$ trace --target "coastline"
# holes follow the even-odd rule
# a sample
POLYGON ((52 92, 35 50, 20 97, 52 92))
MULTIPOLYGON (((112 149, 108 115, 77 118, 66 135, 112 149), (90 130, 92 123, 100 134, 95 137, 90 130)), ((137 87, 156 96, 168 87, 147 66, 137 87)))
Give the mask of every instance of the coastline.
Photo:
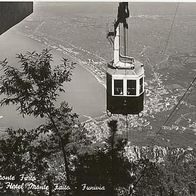
MULTIPOLYGON (((70 61, 70 59, 72 60, 77 63, 78 63, 79 66, 81 66, 91 74, 93 75, 100 85, 101 84, 106 90, 106 87, 105 80, 104 80, 97 74, 91 69, 90 68, 87 63, 81 60, 77 57, 73 55, 68 52, 68 49, 65 48, 65 46, 59 44, 58 46, 51 44, 45 41, 40 41, 42 40, 35 37, 36 36, 26 34, 21 32, 17 32, 24 36, 30 39, 39 43, 48 47, 57 51, 58 52, 62 53, 67 56, 70 61)), ((88 63, 93 63, 92 61, 88 63)))
MULTIPOLYGON (((79 114, 79 119, 82 123, 90 118, 96 118, 103 115, 105 108, 105 88, 101 85, 101 81, 92 71, 88 70, 82 61, 71 56, 58 48, 54 48, 50 51, 53 55, 53 62, 60 63, 63 55, 70 61, 76 62, 78 64, 73 71, 72 81, 64 85, 66 93, 59 96, 58 101, 57 99, 58 104, 62 101, 68 102, 73 111, 79 114)), ((37 41, 31 39, 19 32, 13 28, 8 32, 0 38, 0 54, 1 52, 0 60, 7 58, 10 65, 16 64, 16 54, 20 53, 24 53, 28 51, 35 51, 39 52, 44 49, 46 45, 37 41)), ((0 114, 2 117, 0 120, 0 127, 10 127, 17 128, 22 127, 30 129, 36 127, 42 123, 43 123, 43 119, 35 119, 32 117, 25 117, 25 120, 19 116, 15 106, 6 106, 0 108, 0 114)))

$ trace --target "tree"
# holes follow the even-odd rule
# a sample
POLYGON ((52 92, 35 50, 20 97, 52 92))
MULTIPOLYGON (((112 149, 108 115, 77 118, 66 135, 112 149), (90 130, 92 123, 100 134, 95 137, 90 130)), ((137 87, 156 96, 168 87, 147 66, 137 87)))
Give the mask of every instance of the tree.
POLYGON ((167 154, 163 163, 159 166, 162 171, 163 175, 162 174, 163 189, 165 192, 164 196, 165 195, 172 196, 186 196, 195 195, 196 193, 196 177, 195 179, 196 173, 196 153, 195 149, 191 150, 183 149, 169 148, 167 154))
MULTIPOLYGON (((39 134, 34 130, 27 131, 26 129, 21 129, 15 130, 11 129, 7 129, 6 134, 0 141, 0 174, 4 176, 15 176, 11 181, 2 181, 4 188, 6 192, 13 191, 6 183, 10 182, 11 183, 20 185, 28 182, 37 183, 41 181, 45 181, 44 175, 48 168, 48 159, 51 153, 48 149, 46 143, 43 141, 39 141, 39 134), (30 180, 36 178, 36 182, 30 180), (28 180, 24 180, 27 179, 28 177, 28 180)), ((18 191, 20 195, 27 195, 27 190, 24 185, 23 189, 19 189, 18 191)), ((42 191, 34 191, 35 195, 42 195, 42 191)))
POLYGON ((107 195, 114 196, 118 195, 119 189, 123 187, 127 187, 130 183, 130 176, 128 170, 130 165, 127 158, 124 155, 124 147, 127 141, 122 138, 116 136, 117 129, 117 121, 113 120, 108 123, 110 131, 110 135, 106 141, 105 140, 105 145, 101 144, 94 144, 94 147, 92 151, 92 146, 88 147, 91 148, 82 154, 78 154, 76 168, 75 172, 76 180, 76 186, 80 188, 77 190, 75 195, 96 196, 105 196, 107 195), (87 191, 88 187, 95 187, 98 186, 98 189, 103 189, 105 190, 87 191))
POLYGON ((157 159, 148 159, 148 154, 143 154, 143 157, 131 163, 133 165, 131 166, 134 176, 135 180, 133 180, 132 187, 132 196, 146 196, 150 195, 161 196, 186 196, 195 195, 196 191, 196 183, 195 175, 196 177, 195 169, 196 167, 195 150, 190 150, 175 148, 167 148, 167 154, 162 157, 162 160, 157 159))
MULTIPOLYGON (((52 56, 49 52, 49 50, 45 49, 40 54, 36 52, 28 52, 24 55, 22 54, 17 55, 17 59, 19 59, 20 67, 16 69, 16 66, 9 66, 7 60, 1 62, 2 69, 4 73, 0 79, 1 82, 0 87, 0 93, 6 95, 0 102, 1 105, 10 104, 10 103, 18 105, 18 110, 23 116, 28 115, 32 115, 36 117, 46 118, 50 123, 51 130, 58 136, 58 143, 63 155, 66 174, 67 184, 70 185, 70 176, 68 158, 65 148, 67 140, 65 138, 66 134, 62 135, 62 131, 67 132, 67 126, 60 130, 60 126, 57 122, 57 115, 59 118, 59 109, 55 107, 55 103, 60 92, 64 91, 63 87, 63 83, 71 80, 71 74, 74 64, 75 63, 69 63, 67 59, 63 58, 62 64, 52 67, 51 64, 52 60, 52 56)), ((72 120, 77 116, 75 115, 67 117, 72 120)), ((64 107, 69 111, 68 107, 64 107)), ((65 120, 63 124, 66 124, 65 120)))
POLYGON ((157 163, 151 160, 150 161, 147 157, 143 157, 131 163, 132 164, 133 180, 130 191, 130 194, 128 195, 134 196, 138 196, 159 195, 161 196, 160 192, 161 188, 160 188, 162 184, 161 185, 162 179, 162 173, 157 163))

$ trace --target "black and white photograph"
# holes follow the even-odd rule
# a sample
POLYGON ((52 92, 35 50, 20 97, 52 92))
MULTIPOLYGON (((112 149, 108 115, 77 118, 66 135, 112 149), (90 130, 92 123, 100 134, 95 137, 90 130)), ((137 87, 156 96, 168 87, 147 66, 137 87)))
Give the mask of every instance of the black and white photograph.
POLYGON ((0 1, 0 196, 196 196, 196 1, 147 1, 143 0, 121 1, 47 1, 43 0, 17 1, 0 1))

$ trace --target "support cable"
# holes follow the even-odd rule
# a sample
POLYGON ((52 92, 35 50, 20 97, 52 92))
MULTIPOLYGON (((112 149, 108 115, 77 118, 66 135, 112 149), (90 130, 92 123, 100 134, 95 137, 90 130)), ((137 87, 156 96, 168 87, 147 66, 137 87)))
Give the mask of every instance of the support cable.
MULTIPOLYGON (((196 76, 195 76, 190 84, 180 99, 172 111, 163 124, 159 129, 155 135, 154 137, 156 137, 157 133, 158 135, 159 133, 162 129, 163 126, 166 125, 166 124, 170 119, 180 104, 188 92, 195 82, 196 80, 196 76)), ((134 185, 133 190, 135 187, 143 177, 145 173, 145 172, 148 167, 146 166, 143 171, 142 173, 134 185)), ((153 146, 154 141, 153 139, 151 143, 153 146)), ((194 178, 193 180, 195 180, 194 178)))
MULTIPOLYGON (((169 120, 178 107, 185 96, 189 90, 192 86, 196 79, 196 77, 195 77, 185 92, 181 98, 178 102, 177 104, 172 111, 163 124, 159 129, 157 133, 156 133, 154 137, 156 137, 156 136, 162 129, 162 128, 169 120)), ((167 40, 165 46, 164 50, 163 51, 163 55, 164 55, 167 49, 169 42, 169 41, 171 34, 174 24, 177 13, 179 6, 180 2, 179 1, 176 7, 172 23, 170 29, 167 40)), ((133 189, 133 191, 135 187, 143 177, 147 168, 147 166, 146 166, 143 171, 143 172, 134 185, 133 189)), ((155 142, 151 142, 152 145, 155 142)), ((155 76, 155 71, 154 74, 155 76)), ((153 139, 152 141, 154 141, 153 139)))
POLYGON ((195 76, 190 84, 182 96, 178 102, 169 115, 163 124, 159 129, 156 134, 160 134, 159 133, 162 129, 162 127, 164 127, 170 119, 174 113, 178 108, 178 107, 181 103, 185 96, 193 85, 196 80, 196 76, 195 76))
POLYGON ((174 16, 172 22, 168 36, 167 40, 166 41, 165 47, 163 51, 163 55, 165 55, 166 50, 167 50, 170 38, 174 24, 177 13, 179 6, 180 2, 178 2, 176 8, 174 16))

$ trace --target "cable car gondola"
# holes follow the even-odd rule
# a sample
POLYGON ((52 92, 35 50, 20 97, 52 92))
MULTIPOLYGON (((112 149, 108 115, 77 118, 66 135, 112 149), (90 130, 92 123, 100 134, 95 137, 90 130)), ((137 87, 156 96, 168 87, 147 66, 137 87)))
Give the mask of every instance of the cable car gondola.
POLYGON ((128 25, 125 19, 129 17, 128 3, 124 2, 120 2, 118 9, 118 18, 114 26, 114 32, 109 32, 108 35, 109 36, 113 35, 114 39, 113 43, 114 47, 114 57, 113 61, 109 63, 106 75, 107 81, 106 79, 107 85, 107 114, 121 114, 125 115, 132 114, 136 114, 140 115, 143 109, 144 95, 144 67, 142 63, 136 60, 132 57, 126 56, 127 50, 126 46, 127 44, 126 32, 128 28, 128 25), (121 22, 123 25, 124 35, 124 56, 120 54, 120 26, 121 22))

